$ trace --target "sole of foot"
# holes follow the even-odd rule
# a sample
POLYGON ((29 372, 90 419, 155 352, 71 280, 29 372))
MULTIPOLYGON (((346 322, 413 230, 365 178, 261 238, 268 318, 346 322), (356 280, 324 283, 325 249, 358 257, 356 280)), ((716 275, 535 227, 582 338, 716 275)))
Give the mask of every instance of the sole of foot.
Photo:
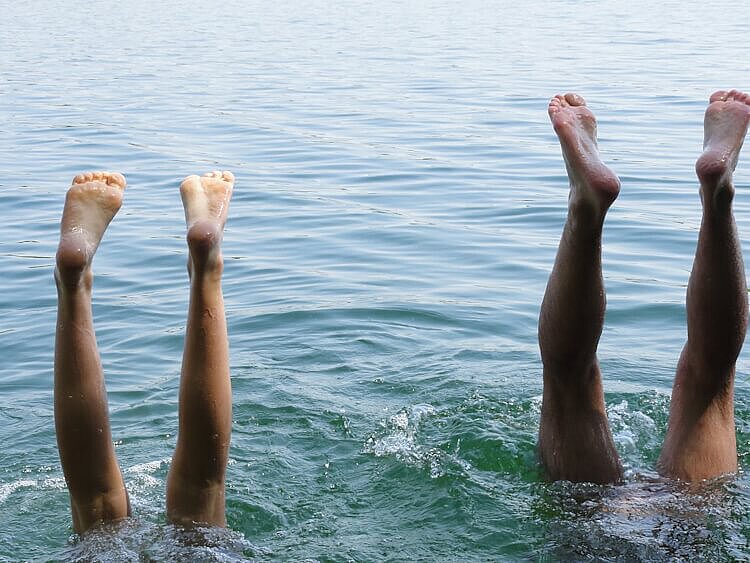
POLYGON ((732 177, 747 131, 750 120, 750 95, 736 90, 716 91, 710 98, 704 121, 704 151, 696 162, 696 173, 700 181, 703 195, 710 191, 713 197, 723 194, 731 200, 733 194, 732 177))
POLYGON ((229 205, 233 191, 235 179, 232 173, 228 171, 213 171, 202 176, 192 175, 184 179, 180 187, 180 191, 184 208, 187 228, 187 239, 192 261, 209 262, 212 257, 218 258, 216 250, 220 245, 224 227, 227 219, 229 205))
POLYGON ((57 271, 59 276, 74 281, 83 271, 88 269, 100 242, 109 224, 121 207, 126 182, 124 177, 118 173, 97 171, 76 175, 67 193, 60 228, 60 240, 56 257, 57 271))
POLYGON ((595 117, 582 97, 573 93, 562 95, 556 95, 550 101, 548 109, 549 116, 560 143, 571 186, 571 204, 589 203, 604 214, 620 193, 620 181, 613 171, 602 162, 599 155, 597 140, 597 127, 595 117))

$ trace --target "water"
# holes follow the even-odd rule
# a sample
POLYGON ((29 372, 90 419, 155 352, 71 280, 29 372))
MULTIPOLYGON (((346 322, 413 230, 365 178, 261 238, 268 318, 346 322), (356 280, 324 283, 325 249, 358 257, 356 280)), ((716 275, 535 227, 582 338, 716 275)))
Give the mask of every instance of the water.
MULTIPOLYGON (((218 7, 196 2, 68 2, 66 6, 35 0, 4 5, 0 42, 0 315, 0 560, 43 561, 80 559, 182 561, 369 561, 748 560, 750 523, 750 392, 747 353, 738 361, 737 410, 740 475, 693 491, 655 480, 653 470, 665 429, 673 369, 685 336, 683 302, 700 216, 692 163, 700 150, 705 99, 716 88, 748 86, 747 5, 620 2, 223 2, 218 7), (543 483, 534 457, 541 388, 535 321, 566 210, 566 180, 559 149, 544 112, 550 95, 569 90, 581 91, 599 117, 601 150, 623 180, 623 190, 606 223, 604 262, 609 308, 600 348, 610 419, 628 474, 623 487, 543 483), (86 169, 120 169, 129 180, 124 207, 109 229, 95 262, 94 316, 108 387, 114 437, 136 516, 121 528, 71 544, 70 514, 53 434, 51 381, 55 302, 52 267, 63 195, 71 176, 86 169), (234 417, 227 509, 230 530, 198 539, 164 524, 164 486, 176 430, 176 397, 187 300, 183 217, 176 186, 183 175, 217 168, 233 170, 239 178, 225 239, 225 292, 231 341, 234 417)), ((745 158, 738 172, 737 219, 743 246, 750 249, 750 166, 745 158)))

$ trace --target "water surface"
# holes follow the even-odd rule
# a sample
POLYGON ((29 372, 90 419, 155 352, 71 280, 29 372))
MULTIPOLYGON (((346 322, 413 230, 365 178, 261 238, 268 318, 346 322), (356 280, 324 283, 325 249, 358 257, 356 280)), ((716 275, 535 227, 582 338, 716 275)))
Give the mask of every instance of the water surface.
MULTIPOLYGON (((0 36, 0 351, 0 559, 50 561, 99 556, 103 560, 209 561, 250 560, 370 561, 747 560, 750 523, 750 391, 747 353, 738 362, 736 409, 741 472, 695 491, 655 480, 653 469, 664 433, 675 361, 685 338, 684 297, 701 213, 692 166, 702 143, 702 117, 708 95, 717 88, 749 88, 746 30, 750 7, 725 3, 694 7, 678 2, 406 2, 222 2, 216 7, 196 2, 30 2, 6 5, 0 36), (598 115, 602 156, 622 176, 623 190, 607 221, 603 252, 609 311, 599 349, 611 423, 628 475, 623 488, 543 483, 534 456, 542 386, 536 336, 538 310, 566 211, 565 170, 545 112, 549 96, 571 89, 582 93, 598 115), (63 193, 73 175, 87 169, 120 169, 129 181, 123 209, 110 227, 95 262, 94 318, 108 386, 113 434, 136 516, 122 528, 72 544, 68 499, 56 450, 52 416, 52 360, 56 305, 52 271, 63 193), (233 169, 238 181, 225 238, 225 292, 231 343, 234 419, 228 494, 229 530, 198 540, 164 524, 164 486, 176 431, 176 399, 187 299, 183 216, 176 185, 185 174, 216 169, 233 169)), ((750 249, 750 164, 740 161, 736 218, 744 247, 750 249)))

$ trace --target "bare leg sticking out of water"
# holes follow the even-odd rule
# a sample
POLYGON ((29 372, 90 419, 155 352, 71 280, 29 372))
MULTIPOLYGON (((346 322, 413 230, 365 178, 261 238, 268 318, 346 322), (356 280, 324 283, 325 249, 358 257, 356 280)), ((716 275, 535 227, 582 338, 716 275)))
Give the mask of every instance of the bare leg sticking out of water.
POLYGON ((601 377, 596 352, 604 321, 605 297, 601 266, 601 235, 606 212, 619 193, 620 183, 617 177, 599 158, 596 134, 596 120, 582 98, 574 93, 552 98, 549 107, 549 115, 560 142, 570 182, 567 219, 541 308, 539 323, 539 341, 543 364, 543 399, 539 439, 539 456, 549 479, 606 483, 621 481, 622 471, 607 420, 601 377))
POLYGON ((235 177, 229 172, 213 172, 200 177, 191 175, 183 181, 180 189, 185 211, 189 252, 188 271, 190 278, 190 295, 179 397, 179 429, 177 443, 167 481, 167 516, 173 523, 188 525, 195 523, 225 527, 225 476, 231 432, 231 393, 228 340, 221 281, 223 266, 221 243, 235 177))
POLYGON ((94 172, 76 176, 67 194, 61 222, 61 235, 56 257, 55 277, 58 291, 58 316, 56 330, 54 378, 54 400, 55 422, 59 452, 70 495, 74 528, 79 534, 98 524, 127 517, 130 513, 128 497, 112 443, 104 378, 94 331, 91 304, 93 278, 92 260, 106 228, 121 206, 126 181, 121 175, 107 172, 94 172))
MULTIPOLYGON (((103 374, 95 337, 91 307, 93 277, 92 260, 107 226, 121 206, 125 180, 119 173, 95 172, 77 176, 68 192, 63 213, 55 274, 58 291, 58 316, 55 351, 55 420, 59 451, 70 494, 74 529, 80 534, 99 524, 119 520, 130 515, 129 499, 112 444, 103 374)), ((178 440, 167 482, 167 515, 176 524, 226 526, 224 482, 231 428, 231 388, 229 374, 228 340, 221 284, 222 269, 221 241, 235 178, 228 172, 213 172, 202 177, 190 176, 180 185, 188 229, 190 297, 180 389, 178 440)))
POLYGON ((668 428, 658 465, 660 473, 666 476, 694 481, 736 471, 737 461, 733 398, 735 363, 745 338, 748 313, 748 296, 741 251, 732 209, 734 193, 733 173, 750 121, 750 96, 736 90, 715 92, 712 96, 705 115, 704 151, 695 164, 700 186, 703 214, 696 252, 687 292, 687 340, 679 360, 672 395, 668 428))

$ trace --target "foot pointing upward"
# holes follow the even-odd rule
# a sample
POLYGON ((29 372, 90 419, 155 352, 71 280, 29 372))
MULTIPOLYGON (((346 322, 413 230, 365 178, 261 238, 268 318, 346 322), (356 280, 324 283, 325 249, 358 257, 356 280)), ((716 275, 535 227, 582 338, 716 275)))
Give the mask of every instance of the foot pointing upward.
POLYGON ((180 187, 188 232, 187 237, 190 254, 189 267, 193 275, 192 267, 215 269, 221 269, 221 242, 226 221, 234 184, 234 175, 228 171, 213 171, 202 176, 192 175, 185 178, 180 187))
POLYGON ((620 187, 619 179, 601 160, 599 156, 596 133, 596 119, 581 96, 571 93, 563 95, 557 95, 550 100, 548 111, 549 115, 560 142, 571 186, 570 204, 579 206, 587 203, 600 213, 601 218, 618 195, 620 187))
POLYGON ((61 229, 60 240, 56 258, 58 279, 62 282, 78 283, 82 274, 90 273, 91 262, 101 240, 110 222, 120 208, 126 183, 124 178, 120 173, 102 172, 90 172, 77 175, 67 193, 61 221, 61 229))
POLYGON ((704 151, 696 163, 696 172, 700 180, 703 194, 715 197, 721 194, 728 196, 725 200, 731 201, 733 195, 732 174, 736 166, 739 154, 743 144, 750 120, 750 95, 736 90, 716 91, 710 98, 710 103, 705 113, 704 126, 704 151))

